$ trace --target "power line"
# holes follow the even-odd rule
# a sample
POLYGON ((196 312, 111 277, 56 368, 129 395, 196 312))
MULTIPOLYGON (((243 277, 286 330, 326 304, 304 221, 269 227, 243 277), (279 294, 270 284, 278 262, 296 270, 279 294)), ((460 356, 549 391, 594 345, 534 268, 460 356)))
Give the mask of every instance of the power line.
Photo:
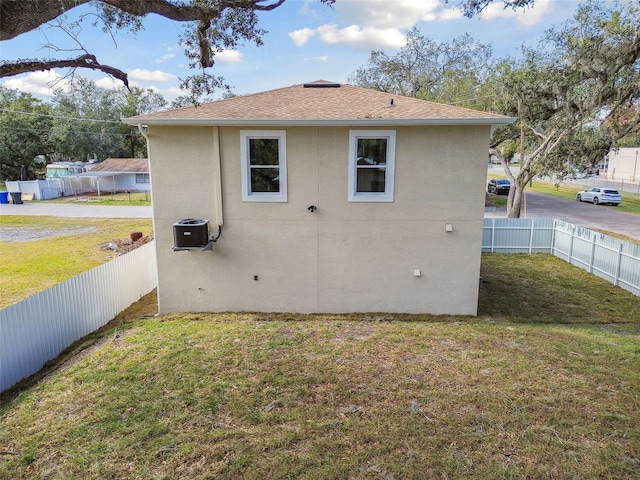
POLYGON ((56 115, 44 114, 31 112, 27 112, 0 108, 0 112, 14 113, 33 116, 47 117, 51 118, 67 120, 73 120, 91 122, 108 123, 121 124, 122 122, 118 120, 116 121, 112 120, 96 119, 75 117, 56 115))
MULTIPOLYGON (((105 131, 101 131, 99 132, 95 131, 77 130, 73 130, 74 135, 75 134, 98 135, 103 136, 105 135, 110 136, 137 136, 138 134, 127 133, 123 132, 105 131)), ((14 127, 13 126, 2 129, 4 131, 24 131, 43 134, 50 132, 50 129, 42 128, 15 127, 14 127)), ((121 126, 125 126, 124 124, 121 126)))

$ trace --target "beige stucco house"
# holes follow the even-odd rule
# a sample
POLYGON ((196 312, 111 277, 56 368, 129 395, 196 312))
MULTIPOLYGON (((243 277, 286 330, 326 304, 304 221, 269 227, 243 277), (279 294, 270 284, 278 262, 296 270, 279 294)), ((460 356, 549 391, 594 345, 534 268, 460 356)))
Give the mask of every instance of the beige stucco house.
POLYGON ((477 307, 488 145, 492 127, 511 122, 512 118, 339 84, 321 81, 126 119, 127 124, 138 125, 148 139, 159 283, 159 313, 209 311, 314 312, 395 312, 476 315, 477 307), (204 224, 200 220, 209 220, 208 237, 219 237, 210 250, 197 243, 204 224), (197 248, 183 248, 194 238, 197 248), (186 243, 179 235, 192 235, 186 243))
POLYGON ((640 147, 628 147, 615 149, 609 152, 608 159, 608 167, 606 173, 608 179, 614 180, 636 182, 640 181, 640 147))

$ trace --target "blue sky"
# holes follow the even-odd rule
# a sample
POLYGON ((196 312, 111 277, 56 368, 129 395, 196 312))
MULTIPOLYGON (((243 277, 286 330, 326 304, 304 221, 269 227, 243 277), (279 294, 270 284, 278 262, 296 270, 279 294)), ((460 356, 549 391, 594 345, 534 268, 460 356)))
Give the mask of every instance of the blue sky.
MULTIPOLYGON (((535 0, 534 7, 516 12, 503 9, 501 0, 497 0, 479 18, 467 19, 455 8, 456 0, 403 0, 337 0, 333 9, 313 0, 288 0, 275 11, 260 13, 261 27, 269 31, 264 37, 264 44, 261 48, 249 43, 235 51, 227 51, 216 57, 216 64, 210 72, 225 78, 236 94, 247 94, 320 79, 344 83, 349 75, 368 62, 371 51, 379 49, 391 54, 403 45, 406 32, 416 25, 423 35, 439 42, 448 42, 467 32, 475 39, 492 45, 495 58, 516 55, 523 43, 534 47, 545 31, 553 26, 560 26, 575 13, 579 0, 535 0)), ((178 78, 192 74, 179 42, 182 25, 150 15, 145 21, 145 30, 136 34, 119 32, 112 38, 86 18, 79 38, 88 50, 96 55, 101 63, 113 65, 127 72, 132 85, 155 89, 169 101, 180 95, 178 78)), ((71 49, 76 48, 76 44, 56 28, 43 28, 13 40, 0 43, 0 57, 4 59, 48 57, 50 52, 42 46, 49 43, 71 49)), ((1 80, 4 86, 31 93, 46 100, 50 94, 52 82, 64 75, 64 70, 26 74, 1 80)), ((103 74, 82 70, 78 75, 93 79, 106 88, 114 83, 103 74)), ((68 17, 71 21, 92 10, 84 5, 69 12, 68 17)), ((80 54, 70 51, 69 56, 80 54)), ((64 78, 57 85, 64 85, 64 78)))

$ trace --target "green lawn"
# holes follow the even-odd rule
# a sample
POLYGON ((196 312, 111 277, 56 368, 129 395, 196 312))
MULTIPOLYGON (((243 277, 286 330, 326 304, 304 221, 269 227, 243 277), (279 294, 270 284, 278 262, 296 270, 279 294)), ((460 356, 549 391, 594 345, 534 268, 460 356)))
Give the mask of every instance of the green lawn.
POLYGON ((0 216, 0 235, 3 239, 0 243, 0 308, 4 307, 70 278, 110 259, 113 251, 101 249, 103 244, 110 241, 129 238, 131 231, 141 231, 146 236, 152 236, 152 224, 150 219, 101 219, 13 216, 0 216), (12 237, 10 231, 30 232, 34 236, 46 233, 51 236, 45 239, 16 242, 6 241, 12 237))
POLYGON ((631 479, 640 477, 640 304, 640 299, 550 255, 483 255, 479 317, 375 314, 344 315, 244 314, 180 314, 144 319, 155 312, 152 294, 97 335, 69 350, 42 378, 4 396, 0 414, 0 478, 67 479, 129 478, 160 479, 407 479, 590 478, 631 479))

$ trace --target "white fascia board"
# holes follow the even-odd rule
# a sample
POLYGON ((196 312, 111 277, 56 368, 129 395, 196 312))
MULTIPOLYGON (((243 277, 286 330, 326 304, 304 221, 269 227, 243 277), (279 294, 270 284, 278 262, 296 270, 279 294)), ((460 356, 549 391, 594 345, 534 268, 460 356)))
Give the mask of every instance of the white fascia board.
POLYGON ((102 177, 117 176, 131 174, 146 173, 150 172, 135 172, 117 171, 109 172, 105 171, 93 172, 90 171, 71 175, 66 176, 83 177, 102 177))
POLYGON ((484 118, 428 118, 406 119, 373 118, 351 119, 240 119, 193 118, 189 119, 161 118, 150 118, 144 119, 128 118, 122 119, 125 124, 151 126, 275 126, 281 127, 286 126, 357 126, 361 127, 372 126, 420 126, 431 125, 435 126, 458 125, 501 125, 513 123, 516 119, 515 117, 506 117, 498 118, 486 117, 484 118))

